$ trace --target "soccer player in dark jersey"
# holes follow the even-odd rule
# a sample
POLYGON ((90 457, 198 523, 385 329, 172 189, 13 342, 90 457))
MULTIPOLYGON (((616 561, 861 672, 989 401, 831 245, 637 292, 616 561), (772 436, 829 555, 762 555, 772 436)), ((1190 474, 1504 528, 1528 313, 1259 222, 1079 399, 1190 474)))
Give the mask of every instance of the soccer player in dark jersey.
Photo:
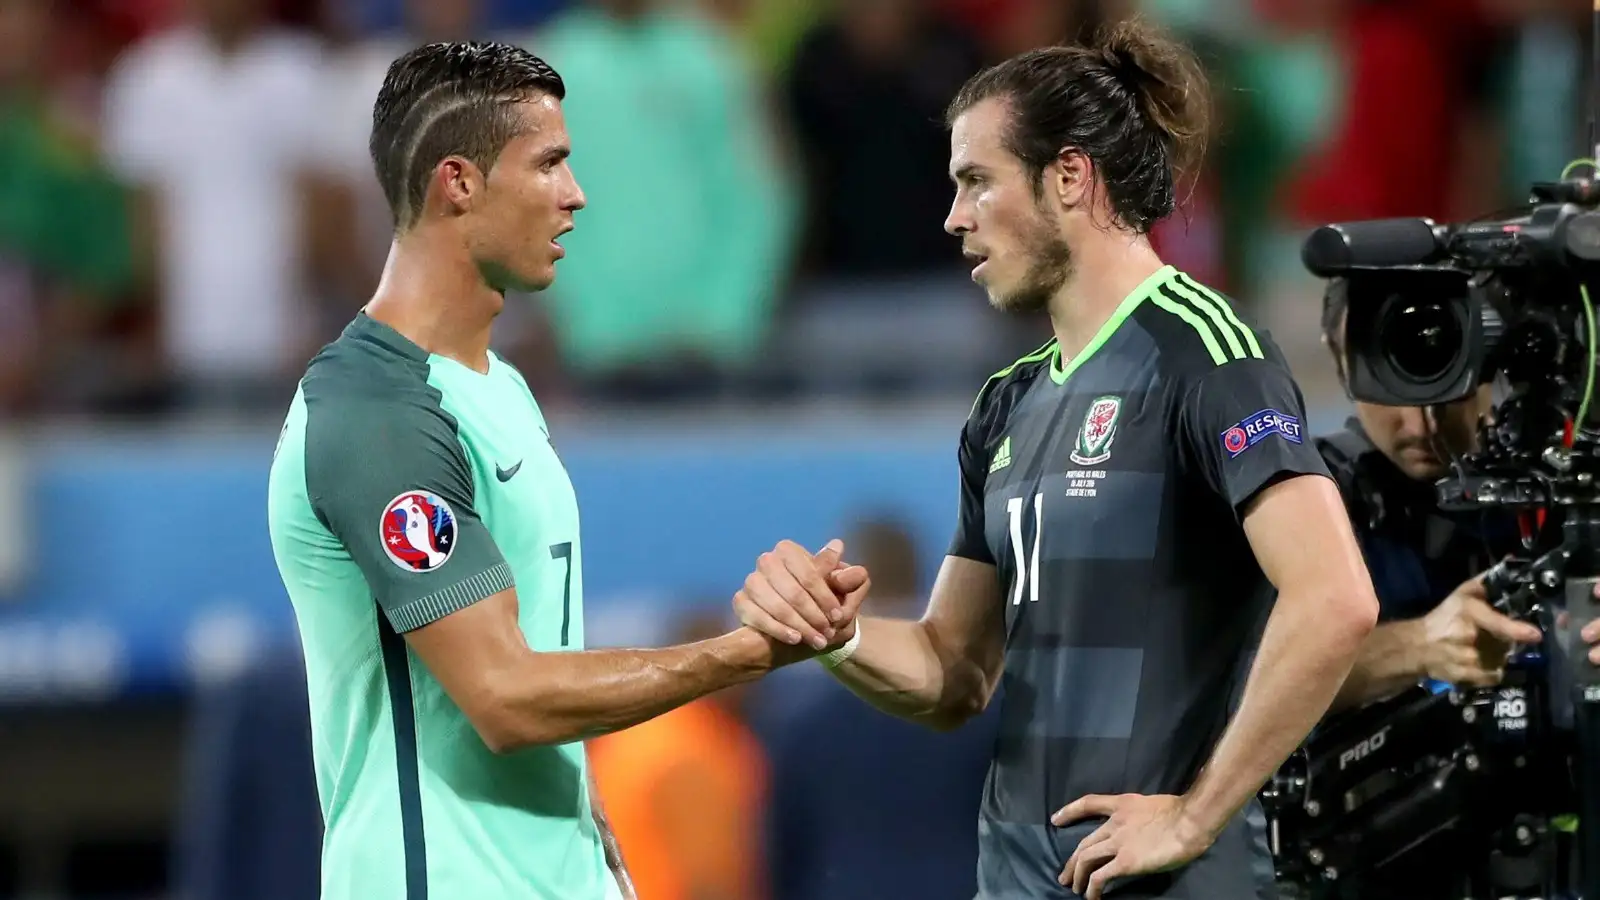
MULTIPOLYGON (((1198 65, 1184 49, 1134 23, 1117 26, 1094 45, 1030 51, 974 76, 949 107, 955 200, 945 225, 977 263, 972 275, 1001 310, 1048 311, 1056 337, 984 384, 959 437, 959 523, 922 620, 855 619, 851 603, 819 604, 770 564, 755 572, 734 600, 743 622, 780 638, 812 637, 820 624, 842 626, 823 662, 853 691, 884 711, 944 729, 960 725, 1000 693, 1000 733, 981 802, 978 885, 984 900, 1067 896, 1231 900, 1273 896, 1273 871, 1254 794, 1329 707, 1377 613, 1374 593, 1333 480, 1304 432, 1301 395, 1277 347, 1224 297, 1161 262, 1146 237, 1152 224, 1174 211, 1175 172, 1196 159, 1209 95, 1198 65)), ((787 544, 776 555, 802 562, 806 551, 787 544)))

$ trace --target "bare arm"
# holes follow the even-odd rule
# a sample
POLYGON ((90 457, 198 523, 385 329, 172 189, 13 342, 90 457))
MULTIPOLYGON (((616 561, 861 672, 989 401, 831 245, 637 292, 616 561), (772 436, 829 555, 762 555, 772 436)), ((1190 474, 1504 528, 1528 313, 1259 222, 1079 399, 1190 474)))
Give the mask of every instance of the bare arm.
POLYGON ((1422 627, 1420 620, 1387 623, 1376 627, 1363 644, 1349 676, 1345 681, 1331 707, 1334 712, 1352 708, 1390 696, 1419 680, 1424 674, 1422 654, 1418 652, 1422 627))
POLYGON ((1366 640, 1356 663, 1334 703, 1336 710, 1356 706, 1390 695, 1424 677, 1432 677, 1453 685, 1490 686, 1502 681, 1504 663, 1513 644, 1537 642, 1541 635, 1536 626, 1512 619, 1490 606, 1480 577, 1471 578, 1458 587, 1423 618, 1378 626, 1366 640))
MULTIPOLYGON (((314 385, 308 402, 327 425, 308 420, 304 464, 306 489, 318 518, 344 546, 390 626, 400 633, 492 751, 505 752, 528 746, 570 743, 627 728, 719 689, 754 680, 777 666, 811 657, 821 648, 782 645, 745 628, 697 643, 657 649, 534 652, 523 633, 513 572, 477 511, 471 464, 450 421, 427 395, 402 391, 380 397, 333 390, 317 396, 314 385), (375 433, 405 435, 393 452, 376 461, 355 435, 375 433)), ((803 554, 794 562, 794 576, 834 605, 833 591, 819 572, 833 571, 839 551, 831 550, 815 559, 803 554)), ((541 584, 536 571, 528 583, 541 584)))
POLYGON ((714 691, 756 679, 776 667, 809 656, 808 649, 784 647, 751 630, 741 629, 712 639, 668 648, 539 653, 529 649, 518 623, 515 589, 501 592, 406 634, 408 642, 454 702, 460 707, 490 749, 500 754, 529 746, 566 743, 596 737, 635 725, 714 691))
MULTIPOLYGON (((984 497, 993 417, 981 394, 958 440, 958 517, 951 548, 941 565, 926 611, 919 621, 872 619, 857 623, 854 612, 869 584, 864 577, 842 581, 852 570, 837 571, 830 576, 836 593, 844 596, 835 643, 842 644, 859 632, 860 639, 849 658, 833 670, 835 677, 855 694, 882 711, 941 731, 956 728, 986 708, 1002 674, 1005 632, 1004 606, 997 571, 985 540, 984 497)), ((768 634, 776 634, 774 617, 792 626, 798 613, 810 620, 823 615, 808 598, 821 593, 792 588, 755 593, 759 608, 738 604, 742 621, 768 634)))
POLYGON ((1262 570, 1279 591, 1238 710, 1185 799, 1187 810, 1197 824, 1214 835, 1259 789, 1263 783, 1320 720, 1349 673, 1362 644, 1374 626, 1378 603, 1333 481, 1319 476, 1299 476, 1277 483, 1261 492, 1243 518, 1244 530, 1262 570))
POLYGON ((999 681, 1004 657, 1004 615, 995 566, 948 555, 938 574, 925 615, 918 621, 870 618, 862 626, 862 639, 853 655, 832 671, 836 678, 858 696, 884 712, 941 730, 954 729, 985 709, 999 681))
MULTIPOLYGON (((858 566, 834 571, 830 576, 835 594, 844 598, 835 611, 832 604, 815 602, 815 592, 797 583, 780 583, 768 575, 769 567, 758 568, 735 598, 735 608, 742 623, 787 644, 798 644, 803 634, 815 637, 834 612, 843 623, 830 635, 830 647, 842 646, 860 629, 861 640, 850 658, 832 671, 849 690, 884 712, 941 730, 953 729, 984 710, 1000 678, 1004 646, 1004 620, 995 566, 952 555, 946 557, 938 575, 926 614, 918 621, 876 618, 859 621, 854 614, 870 585, 858 566)), ((769 568, 779 574, 796 567, 788 561, 806 552, 786 541, 774 551, 785 563, 769 568)))

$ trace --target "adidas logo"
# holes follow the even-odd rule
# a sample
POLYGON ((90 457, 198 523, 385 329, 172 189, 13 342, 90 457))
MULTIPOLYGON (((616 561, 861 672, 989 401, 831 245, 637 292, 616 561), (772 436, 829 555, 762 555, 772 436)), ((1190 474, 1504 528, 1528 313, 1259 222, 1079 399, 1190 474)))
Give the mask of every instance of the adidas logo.
POLYGON ((988 471, 992 473, 1009 466, 1011 462, 1011 452, 1009 435, 1003 439, 1003 441, 993 457, 988 471))

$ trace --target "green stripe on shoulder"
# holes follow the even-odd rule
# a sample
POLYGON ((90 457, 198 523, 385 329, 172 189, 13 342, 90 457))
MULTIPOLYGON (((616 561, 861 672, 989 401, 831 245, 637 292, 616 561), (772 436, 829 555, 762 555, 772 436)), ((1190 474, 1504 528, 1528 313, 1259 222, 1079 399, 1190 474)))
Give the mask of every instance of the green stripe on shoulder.
POLYGON ((1157 291, 1151 295, 1150 299, 1153 305, 1175 316, 1193 328, 1202 341, 1214 363, 1218 366, 1224 365, 1230 358, 1224 351, 1210 325, 1190 307, 1168 296, 1165 292, 1157 291))
POLYGON ((1177 287, 1187 290, 1192 295, 1206 299, 1234 329, 1239 332, 1252 358, 1260 359, 1264 358, 1258 341, 1251 328, 1240 320, 1229 302, 1218 293, 1181 273, 1174 283, 1177 287))
POLYGON ((1020 366, 1028 363, 1041 361, 1047 359, 1055 352, 1056 338, 1052 337, 1047 342, 1037 349, 1021 357, 989 377, 979 391, 969 412, 969 416, 976 411, 986 392, 996 383, 1012 373, 1020 366))
POLYGON ((1246 354, 1244 345, 1219 308, 1212 300, 1189 288, 1180 282, 1174 281, 1172 285, 1173 291, 1180 299, 1188 301, 1188 305, 1208 318, 1211 325, 1227 344, 1231 359, 1242 359, 1246 354))
POLYGON ((1226 299, 1181 273, 1152 295, 1154 305, 1182 320, 1197 333, 1214 363, 1220 366, 1232 361, 1264 358, 1260 344, 1252 329, 1240 320, 1226 299))

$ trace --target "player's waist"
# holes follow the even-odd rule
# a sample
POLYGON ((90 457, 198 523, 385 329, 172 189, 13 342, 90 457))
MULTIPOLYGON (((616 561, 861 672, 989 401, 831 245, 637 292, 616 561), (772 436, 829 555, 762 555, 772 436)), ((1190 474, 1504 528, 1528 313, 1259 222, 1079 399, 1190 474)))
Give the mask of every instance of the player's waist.
POLYGON ((1182 794, 1192 785, 1195 775, 1204 761, 1204 751, 1181 751, 1165 759, 1151 759, 1136 751, 1133 742, 1125 740, 1016 741, 999 738, 996 743, 995 761, 991 764, 982 800, 982 813, 994 821, 1019 823, 1042 822, 1067 802, 1087 794, 1182 794))

